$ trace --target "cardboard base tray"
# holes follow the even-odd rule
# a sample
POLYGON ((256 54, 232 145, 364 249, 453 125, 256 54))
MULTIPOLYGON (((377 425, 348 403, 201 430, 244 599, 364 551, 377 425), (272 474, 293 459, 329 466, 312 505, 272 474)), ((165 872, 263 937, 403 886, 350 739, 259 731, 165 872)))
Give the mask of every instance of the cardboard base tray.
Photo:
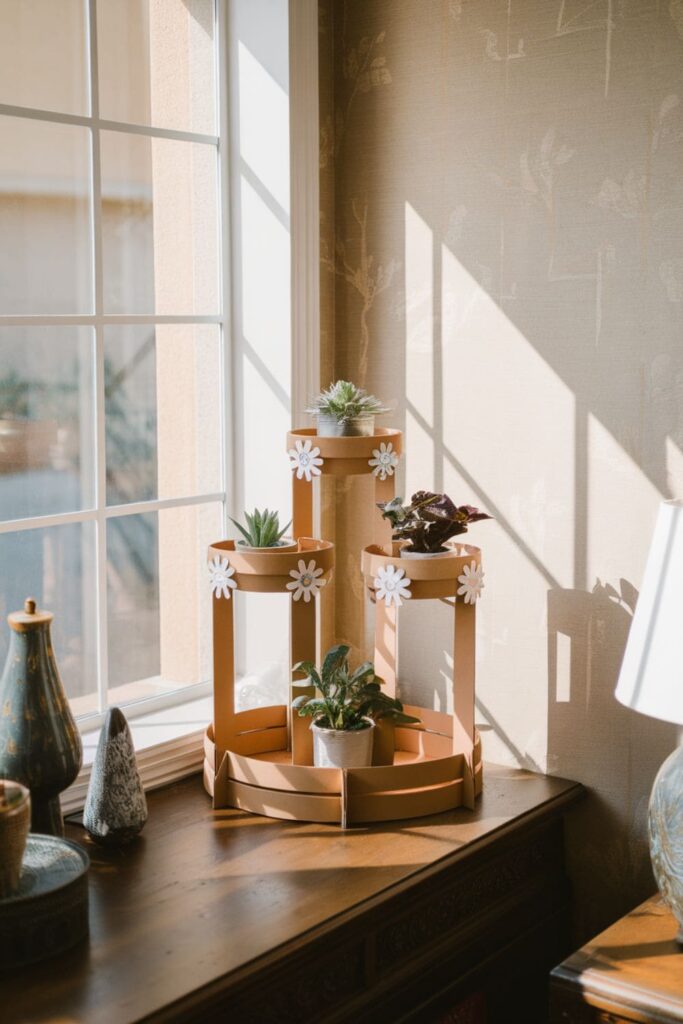
POLYGON ((235 734, 227 751, 216 750, 212 725, 205 734, 204 784, 216 809, 229 806, 276 818, 349 825, 426 816, 463 806, 472 807, 482 788, 481 740, 476 732, 471 764, 464 753, 453 752, 453 716, 417 707, 406 706, 406 712, 420 716, 423 726, 387 727, 382 723, 377 727, 372 767, 349 769, 317 768, 310 764, 294 764, 288 745, 287 706, 281 705, 238 713, 235 718, 241 730, 235 734))

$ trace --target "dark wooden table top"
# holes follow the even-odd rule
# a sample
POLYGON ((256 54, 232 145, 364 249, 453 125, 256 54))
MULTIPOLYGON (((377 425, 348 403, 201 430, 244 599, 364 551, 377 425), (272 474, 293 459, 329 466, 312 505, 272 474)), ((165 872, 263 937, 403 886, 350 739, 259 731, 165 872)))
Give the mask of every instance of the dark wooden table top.
POLYGON ((609 1019, 645 1022, 683 1022, 683 948, 674 940, 679 926, 665 903, 658 894, 636 908, 573 954, 551 973, 552 1001, 556 1009, 554 1020, 604 1020, 603 1014, 612 1014, 609 1019), (600 1013, 583 1015, 564 1008, 579 1002, 596 1009, 600 1013))
POLYGON ((68 825, 67 836, 85 844, 92 859, 90 878, 90 942, 58 958, 24 969, 9 979, 0 975, 1 1022, 121 1024, 160 1014, 163 1008, 230 974, 240 976, 301 941, 303 935, 330 928, 370 902, 379 902, 443 863, 467 856, 528 820, 559 814, 583 792, 578 783, 486 765, 484 792, 474 812, 463 809, 428 818, 351 829, 262 818, 232 809, 213 811, 198 776, 149 795, 149 821, 138 843, 113 853, 87 842, 80 827, 68 825))

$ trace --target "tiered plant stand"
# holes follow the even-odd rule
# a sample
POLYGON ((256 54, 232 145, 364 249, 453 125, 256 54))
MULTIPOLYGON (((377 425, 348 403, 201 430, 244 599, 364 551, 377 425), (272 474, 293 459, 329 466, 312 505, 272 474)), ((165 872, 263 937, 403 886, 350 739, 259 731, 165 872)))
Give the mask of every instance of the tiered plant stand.
MULTIPOLYGON (((448 554, 435 559, 417 560, 401 558, 401 546, 391 542, 390 524, 372 507, 375 543, 362 552, 362 568, 365 584, 375 602, 375 666, 390 695, 395 695, 397 679, 397 607, 378 599, 376 580, 388 566, 403 570, 410 583, 410 600, 439 599, 452 603, 454 613, 453 678, 453 715, 416 707, 405 709, 422 720, 420 725, 397 726, 381 720, 374 731, 372 767, 349 769, 315 768, 309 720, 292 714, 289 706, 281 705, 236 713, 234 703, 233 601, 215 589, 213 600, 214 656, 214 722, 206 732, 204 780, 215 807, 233 806, 270 817, 347 824, 426 816, 464 805, 471 807, 482 786, 480 737, 474 728, 474 674, 475 604, 467 604, 457 592, 466 566, 477 567, 482 559, 478 548, 450 543, 448 554)), ((228 559, 233 570, 234 591, 287 592, 302 560, 324 570, 319 580, 327 582, 333 573, 334 548, 331 543, 309 539, 314 530, 313 482, 316 476, 375 475, 375 502, 390 501, 395 495, 395 470, 403 443, 399 430, 378 429, 372 437, 319 437, 313 428, 291 431, 287 438, 293 473, 293 530, 298 550, 278 552, 241 551, 229 540, 209 547, 209 559, 228 559)), ((316 659, 316 601, 312 592, 309 600, 291 598, 291 662, 316 659)), ((294 682, 291 697, 315 690, 294 682)))

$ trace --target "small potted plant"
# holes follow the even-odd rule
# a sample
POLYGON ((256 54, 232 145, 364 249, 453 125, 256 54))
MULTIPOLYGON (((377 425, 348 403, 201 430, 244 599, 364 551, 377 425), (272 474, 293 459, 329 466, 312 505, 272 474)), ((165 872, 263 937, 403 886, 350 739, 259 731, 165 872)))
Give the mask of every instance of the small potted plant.
POLYGON ((293 539, 284 536, 285 532, 291 524, 291 520, 284 528, 280 529, 278 512, 266 509, 262 511, 255 509, 252 514, 244 512, 247 528, 243 527, 240 523, 231 518, 231 522, 236 526, 244 539, 238 540, 237 545, 241 551, 271 549, 281 552, 296 550, 298 545, 293 539))
POLYGON ((309 682, 317 688, 316 696, 301 695, 295 699, 292 706, 299 715, 312 717, 311 729, 313 733, 314 763, 316 767, 352 768, 370 766, 372 759, 373 732, 376 720, 389 718, 396 723, 404 724, 419 723, 419 719, 404 713, 402 703, 381 691, 382 680, 376 676, 373 664, 368 660, 351 673, 348 661, 349 647, 343 643, 331 648, 325 656, 320 673, 312 663, 304 661, 296 664, 293 670, 305 673, 309 682))
POLYGON ((375 417, 389 411, 377 398, 351 382, 339 380, 320 393, 308 409, 308 413, 317 416, 317 432, 319 436, 333 437, 350 436, 370 436, 374 434, 375 417))
POLYGON ((393 540, 404 542, 400 552, 400 558, 433 558, 447 553, 446 542, 453 537, 466 533, 469 525, 473 522, 493 518, 487 514, 470 505, 457 506, 447 495, 418 490, 412 497, 410 505, 404 506, 402 498, 398 497, 389 502, 377 503, 383 517, 391 523, 393 540))

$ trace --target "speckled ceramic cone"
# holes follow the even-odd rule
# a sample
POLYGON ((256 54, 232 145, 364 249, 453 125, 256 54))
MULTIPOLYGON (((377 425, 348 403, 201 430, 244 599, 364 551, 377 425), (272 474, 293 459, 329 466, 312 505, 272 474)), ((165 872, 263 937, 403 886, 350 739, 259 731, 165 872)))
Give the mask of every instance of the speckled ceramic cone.
POLYGON ((100 735, 83 815, 83 824, 92 839, 103 844, 114 845, 126 843, 136 837, 143 827, 147 819, 147 805, 137 766, 134 747, 127 721, 119 708, 111 708, 108 713, 100 735))

